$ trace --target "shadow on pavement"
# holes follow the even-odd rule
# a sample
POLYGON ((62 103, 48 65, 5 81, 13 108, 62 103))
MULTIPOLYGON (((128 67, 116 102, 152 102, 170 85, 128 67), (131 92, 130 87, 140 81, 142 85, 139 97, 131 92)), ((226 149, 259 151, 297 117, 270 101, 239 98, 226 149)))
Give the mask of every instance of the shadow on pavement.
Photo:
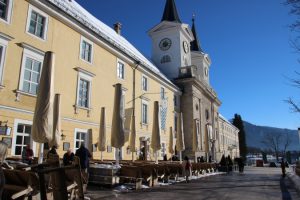
POLYGON ((281 177, 280 182, 280 187, 282 195, 282 200, 292 200, 290 193, 287 188, 285 181, 285 178, 283 177, 281 177))

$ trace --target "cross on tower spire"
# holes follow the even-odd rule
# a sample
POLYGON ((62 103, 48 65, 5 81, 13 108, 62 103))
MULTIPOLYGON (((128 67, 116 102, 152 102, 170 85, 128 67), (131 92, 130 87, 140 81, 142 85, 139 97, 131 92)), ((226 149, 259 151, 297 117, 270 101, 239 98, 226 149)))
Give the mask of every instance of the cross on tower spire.
POLYGON ((195 14, 193 14, 192 23, 192 32, 194 36, 195 40, 190 43, 191 44, 190 48, 191 46, 191 51, 196 51, 203 52, 202 48, 201 47, 199 42, 197 32, 196 34, 195 19, 195 14))

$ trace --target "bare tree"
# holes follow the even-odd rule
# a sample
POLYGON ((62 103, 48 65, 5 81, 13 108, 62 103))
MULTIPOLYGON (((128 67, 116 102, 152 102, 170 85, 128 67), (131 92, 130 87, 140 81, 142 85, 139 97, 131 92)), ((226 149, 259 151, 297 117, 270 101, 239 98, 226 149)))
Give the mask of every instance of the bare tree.
MULTIPOLYGON (((296 17, 296 20, 290 26, 291 31, 296 33, 296 35, 290 42, 291 46, 295 49, 296 53, 300 53, 300 34, 299 36, 300 28, 300 0, 285 0, 285 5, 290 6, 290 14, 296 17)), ((297 102, 294 98, 290 97, 284 101, 290 105, 290 107, 291 111, 295 112, 300 113, 300 103, 297 102)), ((290 83, 295 87, 300 88, 300 74, 299 72, 295 72, 298 78, 288 78, 290 83)), ((298 60, 299 61, 300 63, 300 60, 298 60)))
POLYGON ((275 153, 276 159, 278 162, 279 160, 279 156, 281 152, 284 156, 285 154, 287 149, 291 143, 291 141, 290 137, 288 133, 284 134, 280 133, 266 133, 263 137, 262 141, 261 141, 266 147, 270 149, 275 153))

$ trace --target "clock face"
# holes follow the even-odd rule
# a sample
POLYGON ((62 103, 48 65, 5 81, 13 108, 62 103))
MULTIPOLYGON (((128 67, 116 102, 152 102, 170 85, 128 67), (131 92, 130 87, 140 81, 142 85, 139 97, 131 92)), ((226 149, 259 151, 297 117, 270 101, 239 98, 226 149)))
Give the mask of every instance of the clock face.
POLYGON ((189 51, 189 46, 187 42, 185 40, 183 43, 183 48, 185 53, 188 53, 189 51))
POLYGON ((159 44, 160 49, 164 51, 168 50, 171 46, 172 43, 170 39, 169 38, 165 38, 161 40, 159 44))

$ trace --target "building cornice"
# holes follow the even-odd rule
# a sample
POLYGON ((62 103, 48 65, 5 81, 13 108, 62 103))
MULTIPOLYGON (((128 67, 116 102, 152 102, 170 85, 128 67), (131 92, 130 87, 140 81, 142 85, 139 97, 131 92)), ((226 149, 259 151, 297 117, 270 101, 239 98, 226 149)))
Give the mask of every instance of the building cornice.
POLYGON ((219 100, 215 91, 210 87, 208 87, 199 81, 192 77, 193 78, 184 78, 176 79, 175 83, 178 84, 186 83, 190 83, 195 86, 199 89, 207 96, 219 106, 221 105, 221 101, 219 100))
MULTIPOLYGON (((53 2, 59 2, 56 0, 26 0, 40 9, 50 14, 54 17, 58 19, 63 23, 64 23, 89 39, 93 41, 102 47, 118 57, 122 59, 127 61, 131 66, 135 66, 138 61, 139 61, 141 67, 138 68, 141 72, 146 73, 152 78, 160 83, 165 86, 172 91, 181 94, 180 89, 175 85, 160 72, 155 72, 151 70, 151 66, 147 67, 149 65, 119 44, 115 42, 110 38, 99 31, 93 30, 97 28, 90 25, 83 25, 83 23, 75 19, 72 15, 68 15, 67 13, 56 6, 53 2)), ((86 20, 87 19, 81 19, 86 20)))

